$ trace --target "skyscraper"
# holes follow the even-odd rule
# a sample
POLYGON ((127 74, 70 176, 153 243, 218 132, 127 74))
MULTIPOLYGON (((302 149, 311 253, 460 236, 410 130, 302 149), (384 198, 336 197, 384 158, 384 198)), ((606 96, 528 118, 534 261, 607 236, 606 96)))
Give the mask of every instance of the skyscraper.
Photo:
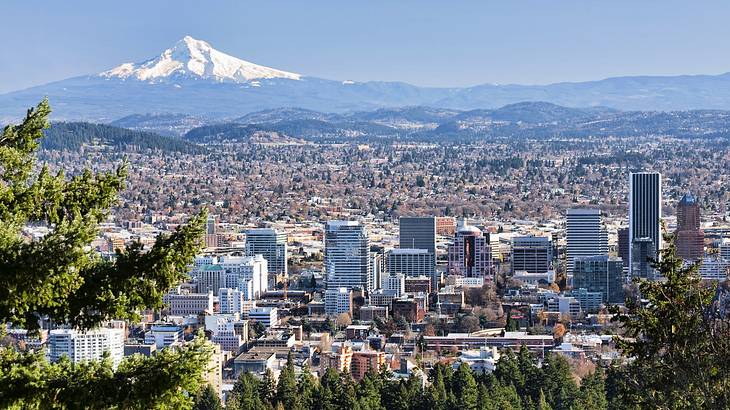
POLYGON ((698 200, 690 193, 686 193, 678 203, 677 216, 676 243, 678 255, 687 260, 696 260, 704 256, 704 233, 700 228, 700 210, 698 200))
POLYGON ((400 230, 399 235, 399 245, 400 249, 420 249, 425 250, 432 260, 433 268, 435 270, 436 262, 436 238, 438 225, 436 217, 401 217, 399 223, 400 230))
POLYGON ((629 263, 630 254, 629 231, 629 227, 618 228, 618 243, 617 250, 618 256, 622 259, 624 267, 628 269, 629 263))
POLYGON ((590 292, 601 292, 603 295, 603 302, 615 304, 624 302, 623 281, 623 262, 619 258, 603 255, 601 256, 581 257, 574 259, 573 288, 576 289, 583 288, 590 292))
POLYGON ((474 277, 491 278, 493 271, 491 253, 491 248, 487 237, 483 235, 482 231, 476 227, 467 225, 464 220, 458 228, 454 242, 448 249, 448 272, 469 277, 474 277))
POLYGON ((651 280, 655 280, 657 275, 655 270, 652 266, 652 261, 656 256, 656 250, 654 247, 654 242, 648 237, 641 238, 635 238, 631 244, 631 255, 630 274, 632 278, 642 278, 651 280))
POLYGON ((270 228, 258 228, 256 229, 250 229, 246 231, 245 251, 247 256, 262 255, 267 262, 268 272, 274 274, 288 276, 287 259, 287 234, 270 228))
POLYGON ((399 221, 400 226, 399 239, 399 247, 402 249, 427 249, 432 255, 436 253, 436 217, 401 217, 399 221))
POLYGON ((603 224, 601 211, 599 209, 573 208, 567 211, 566 225, 567 249, 567 271, 569 275, 573 275, 575 259, 581 257, 599 256, 608 254, 608 239, 607 232, 603 224))
POLYGON ((370 244, 367 229, 356 221, 328 221, 325 228, 325 256, 324 260, 327 285, 328 290, 343 287, 349 290, 360 288, 367 291, 372 289, 371 279, 370 244))
POLYGON ((551 238, 544 236, 517 236, 512 239, 512 268, 513 272, 524 271, 531 273, 546 273, 551 269, 552 261, 552 247, 551 238))
POLYGON ((632 265, 639 260, 633 255, 634 249, 651 250, 651 257, 655 257, 662 244, 660 228, 662 197, 661 199, 661 174, 654 172, 630 173, 629 182, 629 222, 630 264, 629 271, 633 274, 635 270, 632 265), (634 241, 647 237, 651 242, 651 246, 644 244, 634 247, 634 241))

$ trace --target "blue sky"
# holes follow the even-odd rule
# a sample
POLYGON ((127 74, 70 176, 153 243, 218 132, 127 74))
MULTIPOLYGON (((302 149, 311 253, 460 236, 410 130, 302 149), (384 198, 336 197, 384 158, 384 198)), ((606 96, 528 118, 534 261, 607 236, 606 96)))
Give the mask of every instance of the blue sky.
POLYGON ((669 1, 487 1, 300 1, 117 1, 26 1, 6 0, 0 3, 0 45, 0 93, 79 75, 98 72, 128 61, 141 61, 155 56, 187 34, 207 41, 220 50, 252 62, 307 75, 340 80, 397 80, 425 86, 463 86, 484 83, 510 83, 541 84, 562 81, 578 81, 625 75, 715 74, 730 71, 730 1, 687 2, 669 1))

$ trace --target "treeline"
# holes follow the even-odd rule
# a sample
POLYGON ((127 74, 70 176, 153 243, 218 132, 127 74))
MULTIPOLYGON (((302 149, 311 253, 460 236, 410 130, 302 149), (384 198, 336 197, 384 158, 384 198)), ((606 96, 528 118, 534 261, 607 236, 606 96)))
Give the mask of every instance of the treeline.
POLYGON ((58 122, 51 125, 48 129, 44 130, 44 136, 41 140, 41 147, 48 150, 67 150, 72 151, 77 150, 86 145, 104 145, 121 150, 136 150, 140 151, 155 150, 193 154, 204 153, 204 148, 176 138, 161 136, 154 133, 126 129, 107 125, 82 122, 58 122))
POLYGON ((611 404, 606 394, 606 378, 601 369, 583 378, 579 385, 571 372, 571 367, 566 359, 557 355, 548 355, 541 364, 524 348, 517 354, 508 351, 500 360, 494 373, 474 372, 464 363, 454 371, 450 365, 438 364, 428 373, 428 382, 424 388, 420 377, 412 376, 407 379, 394 379, 391 372, 384 367, 378 372, 370 370, 358 384, 347 374, 341 374, 333 369, 328 369, 318 382, 307 370, 297 376, 290 358, 276 383, 268 372, 261 380, 249 373, 243 373, 237 381, 228 400, 226 409, 314 409, 318 410, 333 409, 443 410, 452 409, 468 410, 485 409, 541 410, 550 409, 598 409, 621 408, 621 403, 611 404))

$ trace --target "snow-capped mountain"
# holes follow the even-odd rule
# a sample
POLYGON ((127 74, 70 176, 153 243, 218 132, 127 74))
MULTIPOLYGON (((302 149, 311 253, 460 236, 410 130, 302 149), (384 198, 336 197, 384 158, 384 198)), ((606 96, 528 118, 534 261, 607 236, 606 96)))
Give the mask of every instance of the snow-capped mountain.
POLYGON ((339 113, 411 106, 424 106, 462 110, 495 108, 524 101, 544 101, 567 107, 583 107, 602 106, 625 110, 730 109, 730 73, 718 75, 618 77, 595 81, 541 85, 502 85, 486 84, 463 88, 442 88, 420 87, 400 82, 360 82, 327 80, 254 64, 216 50, 207 43, 187 36, 154 58, 141 63, 125 63, 102 73, 77 77, 0 95, 0 123, 16 120, 47 95, 54 110, 53 120, 79 120, 110 122, 129 115, 153 113, 158 119, 170 114, 215 120, 237 118, 251 112, 284 107, 295 107, 322 112, 339 113))
POLYGON ((298 80, 302 77, 298 74, 275 69, 248 62, 229 55, 215 49, 207 42, 195 39, 190 36, 185 36, 171 48, 167 49, 157 57, 138 64, 130 63, 125 63, 99 74, 99 76, 107 78, 132 79, 153 82, 158 82, 181 79, 202 79, 223 82, 241 83, 259 79, 284 78, 298 80))

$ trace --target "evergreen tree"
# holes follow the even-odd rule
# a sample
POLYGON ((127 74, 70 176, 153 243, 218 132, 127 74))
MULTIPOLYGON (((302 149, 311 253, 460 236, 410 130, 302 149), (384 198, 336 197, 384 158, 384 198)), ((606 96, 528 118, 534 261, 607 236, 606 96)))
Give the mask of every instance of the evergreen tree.
POLYGON ((293 353, 289 352, 285 368, 281 372, 279 376, 276 392, 276 402, 283 405, 286 409, 294 409, 299 408, 299 403, 297 393, 297 383, 292 354, 293 353))
POLYGON ((341 390, 340 384, 341 384, 339 375, 336 370, 332 368, 328 368, 322 376, 317 391, 315 404, 315 408, 321 410, 337 409, 337 397, 341 390))
POLYGON ((479 383, 478 388, 477 408, 481 410, 496 409, 496 404, 493 400, 487 387, 485 383, 479 383))
POLYGON ((358 407, 363 410, 377 410, 385 408, 381 404, 381 392, 378 385, 380 383, 375 379, 379 376, 374 372, 368 371, 361 382, 360 382, 357 394, 358 396, 358 407))
MULTIPOLYGON (((127 172, 125 164, 111 172, 93 173, 89 170, 69 179, 62 171, 52 175, 47 166, 35 167, 36 152, 50 113, 48 102, 44 101, 29 111, 21 124, 5 126, 0 135, 0 329, 8 323, 34 331, 39 328, 40 319, 82 330, 94 328, 108 319, 139 319, 138 312, 144 309, 161 309, 162 295, 184 278, 188 265, 200 248, 205 218, 204 214, 199 215, 170 235, 160 235, 153 246, 143 250, 142 243, 135 243, 118 252, 114 260, 104 260, 89 246, 98 233, 98 224, 105 219, 123 187, 127 172), (50 231, 40 239, 27 241, 20 232, 28 224, 47 226, 50 231)), ((74 364, 67 360, 52 364, 47 362, 42 353, 20 352, 11 347, 0 347, 0 407, 87 407, 98 408, 114 406, 129 408, 158 407, 190 407, 203 382, 202 375, 211 351, 202 340, 176 351, 164 351, 151 358, 128 357, 114 371, 110 361, 74 364)))
POLYGON ((299 403, 302 409, 310 409, 314 408, 314 401, 316 393, 316 379, 311 375, 311 370, 308 364, 305 364, 299 377, 297 384, 297 391, 299 398, 299 403))
POLYGON ((703 284, 698 273, 699 263, 685 266, 681 258, 677 256, 673 237, 667 236, 668 247, 660 251, 659 261, 654 261, 654 267, 666 281, 639 281, 639 291, 648 304, 642 304, 627 300, 628 311, 617 318, 630 338, 616 338, 618 346, 626 356, 634 359, 626 366, 624 387, 629 391, 619 393, 626 399, 636 399, 635 405, 645 408, 683 408, 706 409, 730 408, 730 323, 719 308, 717 286, 703 284))
POLYGON ((608 401, 606 395, 606 390, 604 374, 600 367, 597 370, 582 379, 578 397, 576 401, 575 407, 590 410, 603 410, 608 408, 608 401))
POLYGON ((543 362, 542 370, 544 375, 542 380, 543 392, 552 408, 556 410, 566 410, 571 409, 578 392, 578 388, 572 376, 570 365, 564 357, 556 354, 549 354, 543 362))
POLYGON ((219 398, 213 387, 209 384, 199 392, 195 400, 195 403, 192 410, 222 410, 222 406, 219 398))
MULTIPOLYGON (((504 410, 519 410, 523 408, 522 401, 514 386, 512 384, 505 386, 500 383, 495 383, 489 390, 490 394, 494 401, 497 409, 504 410)), ((529 407, 523 407, 527 409, 529 407)))
POLYGON ((341 380, 339 386, 339 390, 337 391, 336 402, 339 409, 352 409, 356 407, 357 403, 357 385, 349 373, 341 374, 341 380))
POLYGON ((229 410, 258 410, 266 408, 260 396, 259 380, 249 372, 243 372, 239 377, 236 382, 230 395, 227 400, 226 407, 229 410))
MULTIPOLYGON (((552 410, 552 408, 547 402, 544 392, 540 388, 539 395, 536 410, 552 410)), ((583 407, 579 407, 579 408, 588 410, 587 409, 589 408, 583 407)))
POLYGON ((272 406, 275 402, 276 394, 274 377, 272 371, 267 368, 258 386, 258 390, 260 398, 264 403, 272 406))
POLYGON ((539 401, 540 388, 543 376, 540 368, 538 367, 536 359, 530 353, 527 347, 523 343, 517 356, 517 363, 521 376, 520 380, 523 384, 520 386, 516 386, 518 392, 523 398, 523 404, 527 407, 532 405, 532 403, 539 401))
POLYGON ((458 408, 467 410, 476 409, 478 394, 478 388, 472 372, 470 368, 466 363, 462 363, 454 374, 454 375, 451 385, 453 392, 457 399, 457 404, 458 408))
POLYGON ((513 385, 519 392, 523 391, 525 384, 525 379, 522 373, 517 359, 511 349, 507 349, 502 354, 497 364, 495 371, 495 376, 503 386, 513 385))
POLYGON ((443 365, 438 364, 432 369, 430 377, 431 384, 427 387, 425 395, 426 399, 431 405, 433 410, 444 410, 447 405, 447 392, 442 369, 443 365))

